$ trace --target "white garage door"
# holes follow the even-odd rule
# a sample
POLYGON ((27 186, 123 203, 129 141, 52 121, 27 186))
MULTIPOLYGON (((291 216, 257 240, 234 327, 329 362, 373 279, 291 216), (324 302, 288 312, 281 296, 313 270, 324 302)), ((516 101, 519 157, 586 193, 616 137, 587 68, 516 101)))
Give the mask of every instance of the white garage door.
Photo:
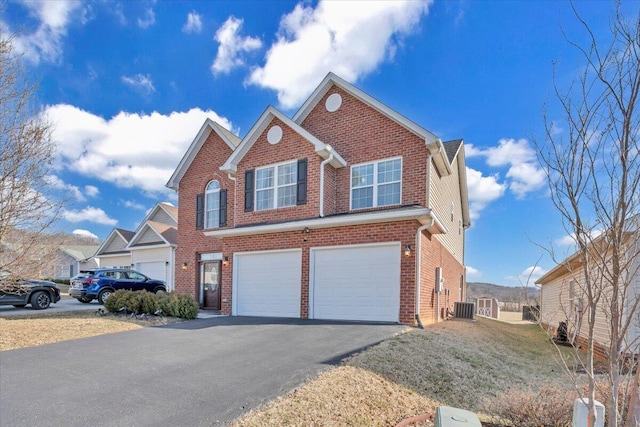
POLYGON ((290 251, 285 251, 242 253, 234 255, 233 291, 234 299, 234 314, 239 315, 300 318, 301 278, 301 249, 290 251))
POLYGON ((162 262, 140 262, 136 264, 136 270, 150 277, 150 278, 165 281, 167 280, 167 268, 166 264, 163 260, 162 262))
POLYGON ((398 322, 399 318, 400 284, 400 256, 401 250, 399 243, 364 246, 347 246, 311 249, 311 283, 313 318, 320 319, 330 319, 398 322))

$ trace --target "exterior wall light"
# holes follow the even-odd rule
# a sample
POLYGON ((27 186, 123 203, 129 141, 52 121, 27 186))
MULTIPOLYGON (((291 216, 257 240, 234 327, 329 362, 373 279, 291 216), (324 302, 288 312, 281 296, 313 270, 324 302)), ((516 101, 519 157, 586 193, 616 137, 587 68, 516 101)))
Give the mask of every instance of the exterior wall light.
POLYGON ((404 253, 405 257, 409 257, 411 254, 412 249, 410 245, 406 245, 406 247, 404 249, 404 253))
POLYGON ((187 262, 183 262, 182 266, 182 270, 186 270, 184 271, 188 270, 188 264, 187 262))
POLYGON ((225 256, 223 262, 223 266, 228 266, 229 264, 229 257, 227 256, 225 256))

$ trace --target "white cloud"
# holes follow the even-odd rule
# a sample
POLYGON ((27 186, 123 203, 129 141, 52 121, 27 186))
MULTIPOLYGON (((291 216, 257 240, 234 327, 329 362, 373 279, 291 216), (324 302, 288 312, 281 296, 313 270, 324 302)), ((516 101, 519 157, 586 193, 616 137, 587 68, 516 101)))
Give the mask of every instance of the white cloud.
POLYGON ((294 10, 282 18, 277 39, 266 54, 265 66, 254 69, 248 79, 249 83, 277 91, 279 104, 287 109, 297 106, 306 98, 329 71, 334 72, 350 82, 355 82, 361 77, 373 71, 384 61, 393 57, 402 42, 402 37, 412 33, 418 26, 423 15, 427 14, 432 1, 329 1, 321 0, 315 9, 306 2, 297 4, 294 10))
POLYGON ((109 217, 102 208, 97 208, 90 206, 88 206, 81 210, 62 210, 62 217, 66 220, 72 223, 85 222, 91 222, 99 224, 114 226, 117 224, 117 220, 109 217))
POLYGON ((64 168, 84 176, 112 183, 122 188, 138 188, 149 193, 172 193, 164 186, 207 117, 226 127, 231 130, 231 122, 213 112, 196 109, 164 115, 156 112, 146 115, 122 112, 108 120, 70 105, 60 104, 47 107, 46 114, 54 126, 53 140, 57 143, 58 159, 56 168, 64 168))
POLYGON ((87 230, 81 229, 76 229, 72 231, 72 234, 87 238, 96 239, 94 240, 99 240, 98 236, 95 234, 87 230))
POLYGON ((140 18, 138 18, 137 23, 140 28, 145 29, 155 24, 155 14, 152 8, 148 8, 145 12, 144 16, 140 18))
POLYGON ((46 184, 53 189, 62 190, 69 194, 78 201, 87 201, 85 196, 80 189, 80 188, 74 185, 65 183, 62 179, 55 175, 46 175, 44 178, 46 184))
POLYGON ((202 21, 201 16, 195 10, 187 14, 187 20, 181 30, 186 33, 200 33, 202 30, 202 21))
POLYGON ((85 195, 89 197, 94 197, 98 196, 100 192, 99 188, 96 187, 91 185, 85 185, 84 189, 85 191, 85 195))
POLYGON ((518 275, 516 276, 508 276, 507 279, 516 281, 523 286, 528 284, 529 287, 533 287, 536 281, 548 271, 539 266, 535 265, 527 268, 518 275))
POLYGON ((538 190, 546 184, 546 176, 545 171, 541 168, 537 162, 536 153, 529 143, 526 139, 499 139, 498 146, 485 149, 477 148, 471 145, 465 147, 465 153, 470 157, 477 157, 482 156, 486 157, 488 166, 499 167, 509 166, 506 176, 509 188, 518 199, 524 199, 528 193, 538 190))
POLYGON ((147 75, 137 74, 133 76, 122 76, 121 79, 122 82, 143 93, 148 95, 155 92, 155 88, 149 74, 147 75))
MULTIPOLYGON (((72 16, 77 13, 79 18, 74 22, 86 23, 88 14, 82 7, 82 2, 75 0, 63 0, 59 1, 37 1, 21 2, 29 11, 31 16, 39 22, 36 30, 30 33, 21 33, 14 38, 14 45, 17 52, 22 53, 27 61, 37 64, 42 60, 48 62, 55 63, 59 60, 63 50, 63 40, 67 32, 67 27, 72 21, 72 16)), ((14 31, 3 21, 4 31, 10 34, 14 31)))
POLYGON ((133 200, 126 200, 121 203, 127 208, 131 208, 132 209, 144 211, 145 210, 145 206, 144 205, 133 200))
POLYGON ((465 267, 466 271, 466 277, 469 278, 477 278, 475 279, 482 277, 482 273, 478 270, 470 266, 467 266, 465 267))
POLYGON ((225 22, 217 31, 214 38, 219 44, 217 55, 211 67, 211 71, 215 74, 228 73, 234 68, 243 65, 244 61, 240 54, 261 48, 262 44, 261 39, 250 37, 242 37, 238 34, 243 24, 243 20, 230 16, 225 22))
POLYGON ((480 213, 487 205, 503 196, 507 186, 498 182, 498 175, 483 176, 481 172, 475 170, 467 167, 466 173, 470 214, 470 218, 474 220, 478 219, 480 213))

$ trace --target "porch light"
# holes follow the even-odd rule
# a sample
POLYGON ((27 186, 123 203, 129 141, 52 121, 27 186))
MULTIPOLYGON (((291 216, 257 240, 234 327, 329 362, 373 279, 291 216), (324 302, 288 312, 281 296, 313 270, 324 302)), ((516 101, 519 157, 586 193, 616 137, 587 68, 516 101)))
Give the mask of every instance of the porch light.
POLYGON ((406 247, 404 249, 404 253, 405 257, 409 257, 411 254, 412 249, 410 245, 406 245, 406 247))
POLYGON ((188 264, 187 262, 183 262, 182 266, 182 270, 187 270, 188 268, 188 264))
POLYGON ((229 260, 228 256, 225 256, 223 262, 223 266, 228 266, 229 264, 229 260))

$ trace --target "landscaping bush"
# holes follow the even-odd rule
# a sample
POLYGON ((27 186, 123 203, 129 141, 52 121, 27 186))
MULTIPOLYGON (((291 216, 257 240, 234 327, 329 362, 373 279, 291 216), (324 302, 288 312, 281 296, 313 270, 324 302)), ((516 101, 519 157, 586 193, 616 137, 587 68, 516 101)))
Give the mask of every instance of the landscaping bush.
POLYGON ((556 384, 546 384, 537 392, 513 389, 486 402, 484 411, 490 416, 490 423, 484 423, 485 426, 541 427, 571 427, 574 395, 556 384))
POLYGON ((197 317, 199 308, 197 303, 190 297, 184 294, 166 293, 153 294, 146 291, 140 291, 118 290, 112 294, 105 302, 104 306, 107 311, 115 313, 119 312, 154 315, 159 310, 161 310, 162 315, 187 319, 194 319, 197 317))

